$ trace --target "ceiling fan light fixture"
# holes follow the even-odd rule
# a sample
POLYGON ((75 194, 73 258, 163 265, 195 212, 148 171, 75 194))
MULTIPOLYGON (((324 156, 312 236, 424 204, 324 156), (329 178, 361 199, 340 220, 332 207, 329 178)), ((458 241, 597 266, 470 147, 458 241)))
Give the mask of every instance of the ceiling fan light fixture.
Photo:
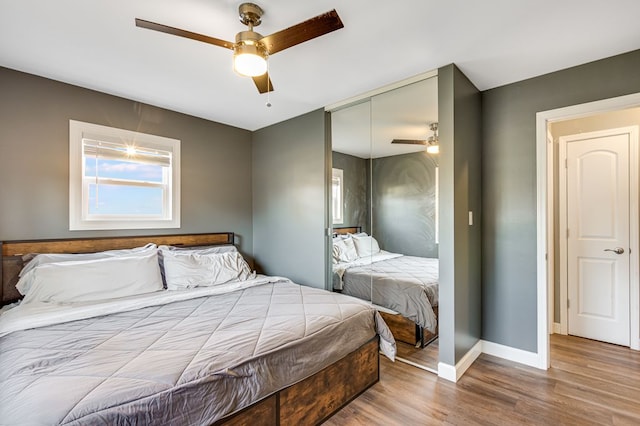
POLYGON ((439 123, 435 122, 430 124, 429 128, 434 134, 428 138, 427 143, 427 147, 426 151, 430 154, 439 154, 439 147, 438 128, 438 124, 439 123))
POLYGON ((239 74, 244 76, 253 77, 259 76, 265 74, 267 71, 267 65, 266 52, 257 44, 252 44, 238 43, 234 49, 234 70, 239 74))
POLYGON ((234 70, 241 75, 251 77, 261 76, 267 72, 267 52, 260 40, 262 36, 254 31, 250 30, 241 32, 236 35, 236 42, 234 46, 234 70))
POLYGON ((439 154, 439 144, 435 144, 427 146, 427 150, 426 148, 427 153, 432 154, 439 154))

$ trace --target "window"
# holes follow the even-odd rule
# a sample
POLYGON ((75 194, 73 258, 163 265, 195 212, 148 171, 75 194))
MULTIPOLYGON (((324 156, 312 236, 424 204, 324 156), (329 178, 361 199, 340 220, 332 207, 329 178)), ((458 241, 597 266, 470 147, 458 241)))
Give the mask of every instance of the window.
POLYGON ((334 168, 332 170, 332 224, 343 224, 344 220, 343 215, 343 170, 334 168))
POLYGON ((179 190, 180 186, 180 141, 163 137, 70 120, 70 230, 134 229, 157 228, 180 228, 179 190))
POLYGON ((435 216, 434 220, 435 224, 435 244, 439 244, 439 167, 435 167, 435 216))

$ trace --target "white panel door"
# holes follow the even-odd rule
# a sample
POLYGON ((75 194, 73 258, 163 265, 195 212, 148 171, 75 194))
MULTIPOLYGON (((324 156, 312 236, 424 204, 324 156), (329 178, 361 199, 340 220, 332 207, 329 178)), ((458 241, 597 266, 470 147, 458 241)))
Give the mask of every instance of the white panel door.
POLYGON ((567 186, 566 190, 568 237, 567 241, 568 323, 568 334, 629 346, 629 246, 629 135, 613 131, 589 133, 567 142, 567 186))

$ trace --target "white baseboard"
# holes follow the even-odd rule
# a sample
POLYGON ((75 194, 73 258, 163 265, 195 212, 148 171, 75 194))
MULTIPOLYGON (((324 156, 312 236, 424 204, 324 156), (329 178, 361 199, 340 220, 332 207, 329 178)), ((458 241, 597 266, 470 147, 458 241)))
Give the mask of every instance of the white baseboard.
POLYGON ((480 354, 484 353, 518 363, 537 368, 541 368, 542 363, 538 353, 523 350, 487 341, 480 340, 468 351, 458 363, 454 366, 441 362, 438 363, 438 376, 446 380, 453 382, 457 382, 480 354))
POLYGON ((519 349, 487 341, 482 341, 482 352, 494 356, 537 368, 541 368, 542 364, 538 353, 526 351, 519 349))
POLYGON ((555 334, 562 334, 562 328, 560 323, 554 322, 553 324, 552 333, 555 334))
POLYGON ((438 376, 444 379, 456 383, 459 379, 478 357, 482 352, 482 348, 483 346, 482 341, 478 341, 461 359, 458 363, 454 366, 440 362, 438 364, 438 376))

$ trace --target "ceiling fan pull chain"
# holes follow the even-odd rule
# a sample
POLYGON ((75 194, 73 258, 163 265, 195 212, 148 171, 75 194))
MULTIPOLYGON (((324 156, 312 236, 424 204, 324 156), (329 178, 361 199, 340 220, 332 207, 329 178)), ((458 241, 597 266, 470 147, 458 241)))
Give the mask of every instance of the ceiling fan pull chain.
POLYGON ((270 102, 270 91, 271 93, 270 86, 270 75, 269 66, 270 58, 268 54, 267 54, 266 58, 267 66, 267 98, 266 107, 269 108, 273 105, 270 102))

